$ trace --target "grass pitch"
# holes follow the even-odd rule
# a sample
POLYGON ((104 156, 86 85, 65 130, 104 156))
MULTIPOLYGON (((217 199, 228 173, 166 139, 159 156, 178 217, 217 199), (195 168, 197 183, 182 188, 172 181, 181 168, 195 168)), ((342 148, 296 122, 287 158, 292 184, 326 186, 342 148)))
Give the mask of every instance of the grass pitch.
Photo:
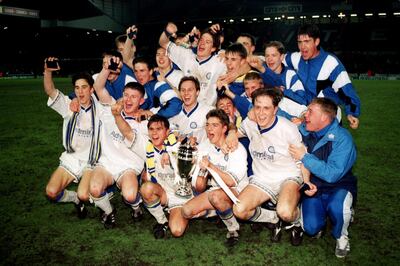
MULTIPOLYGON (((169 237, 164 240, 155 240, 150 232, 155 221, 147 212, 142 222, 134 224, 130 221, 129 209, 122 205, 120 196, 114 197, 113 202, 117 209, 117 229, 105 230, 99 221, 98 210, 90 205, 88 219, 80 220, 75 216, 73 204, 52 204, 44 196, 45 186, 51 174, 58 165, 58 158, 63 150, 61 136, 62 118, 46 106, 47 97, 42 89, 42 79, 4 80, 0 81, 0 245, 0 265, 16 264, 85 265, 242 265, 339 265, 343 264, 376 265, 396 265, 400 258, 399 204, 400 192, 399 163, 400 153, 398 137, 400 133, 398 124, 400 97, 400 81, 353 81, 362 100, 362 112, 360 128, 352 131, 358 150, 358 159, 354 169, 359 181, 359 190, 355 221, 350 227, 351 253, 344 259, 337 259, 334 254, 335 242, 329 234, 317 240, 305 236, 302 247, 292 247, 289 242, 289 235, 285 232, 280 244, 272 244, 269 240, 269 231, 265 230, 258 234, 253 233, 247 225, 242 225, 240 243, 232 249, 227 249, 223 244, 226 232, 224 228, 219 228, 213 223, 203 220, 192 221, 184 237, 179 239, 169 237)), ((67 93, 72 90, 70 79, 56 79, 56 87, 67 93)))

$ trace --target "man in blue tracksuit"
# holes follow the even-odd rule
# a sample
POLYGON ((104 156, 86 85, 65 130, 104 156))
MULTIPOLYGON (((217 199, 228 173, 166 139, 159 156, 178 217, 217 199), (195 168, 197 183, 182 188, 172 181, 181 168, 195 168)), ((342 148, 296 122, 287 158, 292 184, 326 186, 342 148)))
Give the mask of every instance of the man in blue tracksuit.
POLYGON ((305 196, 302 201, 303 228, 308 235, 315 235, 325 227, 327 216, 332 223, 332 234, 336 241, 336 249, 335 253, 337 257, 345 257, 350 249, 348 234, 348 229, 351 218, 351 209, 357 193, 357 182, 356 178, 352 173, 352 168, 356 159, 356 149, 352 138, 349 132, 341 126, 336 119, 337 105, 331 100, 327 98, 315 98, 308 107, 305 116, 305 121, 299 128, 302 135, 303 142, 305 146, 300 147, 290 146, 289 151, 296 160, 301 160, 305 169, 309 171, 309 177, 304 179, 311 189, 305 192, 305 196))
POLYGON ((360 100, 343 65, 335 55, 326 52, 319 47, 320 41, 320 32, 317 26, 307 24, 301 26, 298 31, 297 39, 299 52, 287 53, 285 57, 285 64, 296 71, 306 90, 307 94, 311 100, 316 97, 323 97, 332 99, 336 104, 345 106, 345 111, 351 128, 356 129, 359 123, 360 107, 360 100))

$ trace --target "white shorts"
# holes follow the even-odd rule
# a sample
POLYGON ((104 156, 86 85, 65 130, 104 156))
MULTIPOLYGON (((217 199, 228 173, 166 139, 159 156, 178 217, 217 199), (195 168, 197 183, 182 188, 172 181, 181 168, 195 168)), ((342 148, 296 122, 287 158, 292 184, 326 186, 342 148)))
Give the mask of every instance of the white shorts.
POLYGON ((282 185, 288 181, 290 181, 294 182, 300 186, 303 182, 303 180, 301 176, 289 177, 285 179, 273 182, 270 181, 265 178, 261 178, 257 176, 253 175, 254 176, 251 176, 249 181, 249 185, 252 185, 258 188, 270 196, 272 202, 275 204, 277 203, 278 196, 282 188, 282 185))
POLYGON ((173 192, 165 190, 165 191, 167 195, 167 201, 168 199, 167 206, 166 206, 168 211, 175 208, 182 207, 186 202, 190 200, 194 197, 192 193, 192 196, 189 198, 182 198, 176 195, 175 192, 173 192))
POLYGON ((102 167, 112 175, 114 182, 118 182, 122 175, 126 173, 128 171, 133 171, 136 176, 140 176, 144 166, 140 163, 133 163, 130 165, 123 165, 117 164, 111 161, 107 158, 102 156, 99 161, 96 165, 95 167, 102 167))
POLYGON ((74 183, 78 183, 82 176, 84 171, 86 170, 90 170, 92 169, 90 165, 89 166, 87 160, 83 160, 79 159, 72 153, 63 152, 59 158, 60 162, 59 167, 63 168, 65 170, 75 178, 74 183))

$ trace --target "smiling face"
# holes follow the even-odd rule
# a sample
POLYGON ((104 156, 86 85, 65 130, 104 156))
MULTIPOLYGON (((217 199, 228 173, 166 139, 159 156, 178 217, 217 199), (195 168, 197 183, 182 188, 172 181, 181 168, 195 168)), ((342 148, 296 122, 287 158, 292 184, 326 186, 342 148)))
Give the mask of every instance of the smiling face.
POLYGON ((228 129, 227 126, 222 124, 219 118, 215 117, 210 117, 207 119, 206 126, 206 130, 207 136, 210 142, 218 147, 221 147, 225 139, 225 134, 228 129))
POLYGON ((192 108, 196 105, 198 96, 199 94, 199 90, 197 90, 195 85, 193 81, 189 80, 186 80, 181 83, 179 91, 185 108, 191 109, 192 108))
POLYGON ((320 42, 319 38, 314 39, 308 35, 299 35, 297 39, 298 47, 302 57, 304 60, 308 60, 313 58, 317 56, 319 53, 318 46, 320 42))
POLYGON ((161 149, 164 144, 164 140, 167 139, 167 138, 169 134, 169 129, 165 127, 163 122, 159 121, 158 121, 150 124, 148 130, 149 136, 152 143, 157 149, 161 149))
POLYGON ((239 38, 238 36, 237 42, 240 43, 246 48, 247 52, 248 55, 252 55, 255 49, 255 47, 253 43, 252 45, 252 40, 248 37, 244 36, 240 36, 239 38))
POLYGON ((171 64, 171 62, 167 55, 166 54, 166 49, 162 48, 158 48, 156 54, 156 60, 157 66, 161 69, 166 69, 170 68, 171 64))
POLYGON ((262 88, 263 88, 263 83, 262 79, 258 80, 254 79, 255 80, 244 80, 243 84, 244 84, 245 89, 245 93, 249 99, 250 98, 251 98, 252 93, 256 90, 262 88))
POLYGON ((320 105, 316 104, 310 104, 305 114, 305 121, 306 129, 309 131, 315 132, 321 130, 325 125, 324 121, 328 118, 322 111, 320 105))
POLYGON ((268 67, 269 68, 276 73, 280 74, 282 70, 282 62, 284 58, 284 54, 281 54, 276 47, 272 46, 271 47, 267 47, 265 51, 265 57, 266 63, 268 67))
POLYGON ((151 69, 149 69, 148 65, 145 63, 139 62, 134 65, 134 73, 137 80, 141 85, 144 85, 152 79, 153 70, 151 69))
POLYGON ((236 71, 238 71, 242 65, 244 65, 246 62, 246 58, 242 58, 238 53, 231 53, 227 52, 225 56, 225 63, 227 67, 227 72, 230 73, 236 71))
POLYGON ((75 81, 74 87, 74 91, 77 97, 79 104, 84 107, 88 107, 89 106, 91 102, 91 97, 90 99, 91 94, 93 91, 93 87, 91 87, 87 80, 83 79, 79 79, 75 81))
POLYGON ((204 33, 201 37, 198 44, 197 51, 197 55, 198 59, 203 60, 209 57, 216 49, 217 48, 213 47, 213 39, 210 33, 204 33))
POLYGON ((223 110, 228 116, 230 118, 234 117, 235 111, 235 107, 232 101, 228 98, 222 98, 218 100, 217 104, 217 108, 223 110))
POLYGON ((274 123, 278 107, 273 105, 273 103, 272 98, 266 95, 262 95, 257 97, 254 102, 254 111, 256 119, 257 124, 262 128, 267 128, 271 126, 274 123))
POLYGON ((139 107, 144 101, 144 99, 141 93, 137 90, 132 89, 130 88, 126 88, 123 93, 123 105, 124 111, 128 116, 132 116, 138 112, 139 108, 139 107))

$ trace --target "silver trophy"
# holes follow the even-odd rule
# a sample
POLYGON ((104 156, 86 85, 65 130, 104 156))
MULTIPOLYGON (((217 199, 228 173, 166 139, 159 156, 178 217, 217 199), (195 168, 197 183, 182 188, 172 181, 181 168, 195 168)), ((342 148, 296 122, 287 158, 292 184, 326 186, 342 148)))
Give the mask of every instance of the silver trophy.
POLYGON ((181 180, 178 188, 175 193, 178 196, 182 198, 190 198, 192 195, 191 183, 189 181, 192 172, 194 168, 193 160, 195 151, 193 147, 190 146, 189 142, 184 143, 186 144, 181 144, 178 149, 178 155, 177 166, 181 180))

